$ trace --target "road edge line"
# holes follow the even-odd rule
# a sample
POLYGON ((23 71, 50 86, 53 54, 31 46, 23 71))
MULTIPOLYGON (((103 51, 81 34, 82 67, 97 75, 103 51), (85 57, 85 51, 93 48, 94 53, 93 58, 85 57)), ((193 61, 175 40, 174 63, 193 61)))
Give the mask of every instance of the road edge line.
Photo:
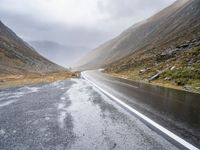
POLYGON ((89 80, 86 76, 84 72, 80 74, 82 75, 82 77, 92 85, 94 86, 108 96, 114 100, 119 104, 124 107, 129 111, 134 114, 142 120, 150 125, 162 134, 168 137, 166 138, 171 142, 177 145, 180 148, 188 149, 193 150, 199 150, 199 149, 183 139, 162 126, 149 118, 136 110, 131 107, 127 104, 122 101, 108 92, 103 89, 93 82, 89 80), (175 140, 175 143, 174 142, 175 140))

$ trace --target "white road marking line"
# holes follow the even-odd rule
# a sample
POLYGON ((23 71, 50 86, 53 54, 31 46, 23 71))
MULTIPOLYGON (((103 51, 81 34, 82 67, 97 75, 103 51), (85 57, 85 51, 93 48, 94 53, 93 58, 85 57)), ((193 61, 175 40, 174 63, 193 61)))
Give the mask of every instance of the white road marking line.
POLYGON ((100 90, 108 96, 114 100, 127 109, 132 112, 140 118, 142 119, 160 131, 169 137, 174 140, 181 145, 186 148, 192 150, 199 150, 199 149, 186 141, 173 133, 157 123, 152 120, 139 112, 128 105, 119 99, 103 89, 93 82, 89 80, 86 76, 84 72, 82 73, 81 73, 84 79, 94 86, 100 90))

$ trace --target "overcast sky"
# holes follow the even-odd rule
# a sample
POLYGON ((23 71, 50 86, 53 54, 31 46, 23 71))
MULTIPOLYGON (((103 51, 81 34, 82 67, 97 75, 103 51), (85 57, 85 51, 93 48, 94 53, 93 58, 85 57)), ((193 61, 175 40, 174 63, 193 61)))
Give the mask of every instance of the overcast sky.
MULTIPOLYGON (((127 28, 132 25, 151 16, 165 7, 166 7, 176 0, 0 0, 0 19, 26 41, 41 41, 45 40, 57 42, 64 45, 68 47, 80 47, 76 51, 77 54, 74 60, 77 60, 83 53, 96 47, 100 44, 114 37, 127 28)), ((63 61, 56 63, 63 64, 63 61)))

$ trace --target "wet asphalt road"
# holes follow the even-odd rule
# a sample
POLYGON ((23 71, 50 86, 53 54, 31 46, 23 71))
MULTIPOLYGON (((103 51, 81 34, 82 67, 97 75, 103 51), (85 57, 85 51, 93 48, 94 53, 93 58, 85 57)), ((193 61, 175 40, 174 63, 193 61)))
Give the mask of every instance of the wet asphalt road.
POLYGON ((174 145, 169 142, 152 130, 138 119, 119 106, 109 98, 93 87, 86 81, 82 79, 72 79, 74 80, 56 82, 49 84, 0 90, 0 150, 91 150, 104 150, 121 149, 148 150, 177 149, 174 145))
POLYGON ((200 149, 200 95, 198 94, 189 93, 189 92, 154 86, 147 84, 140 83, 124 79, 110 76, 101 72, 97 70, 90 70, 92 71, 87 71, 83 73, 88 79, 124 102, 130 106, 164 127, 190 143, 194 145, 200 149))

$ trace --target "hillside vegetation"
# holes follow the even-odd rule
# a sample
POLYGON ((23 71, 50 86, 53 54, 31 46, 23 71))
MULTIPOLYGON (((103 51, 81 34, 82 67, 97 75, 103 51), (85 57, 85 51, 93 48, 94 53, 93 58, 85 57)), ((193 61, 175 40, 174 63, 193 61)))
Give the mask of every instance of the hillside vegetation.
POLYGON ((136 80, 148 83, 159 84, 159 85, 199 92, 200 85, 199 58, 200 27, 200 0, 178 0, 173 4, 150 18, 134 25, 112 40, 100 46, 87 55, 84 59, 85 64, 79 67, 82 69, 87 69, 106 68, 105 72, 118 76, 122 76, 129 79, 136 80))
POLYGON ((128 65, 121 60, 120 65, 114 64, 106 69, 106 72, 121 77, 148 83, 152 83, 158 85, 175 88, 187 90, 195 92, 200 93, 200 39, 194 39, 196 40, 189 41, 173 49, 169 48, 158 54, 151 57, 137 57, 133 62, 128 64, 128 65))
MULTIPOLYGON (((122 33, 117 37, 101 45, 86 55, 82 60, 79 67, 81 69, 93 69, 105 67, 110 64, 118 61, 119 59, 128 58, 129 61, 131 61, 129 58, 132 58, 134 55, 148 53, 153 55, 158 53, 162 51, 163 49, 171 47, 175 47, 186 41, 194 39, 200 37, 200 30, 199 32, 200 24, 199 22, 200 18, 200 0, 177 0, 175 3, 148 19, 134 25, 122 33)), ((149 57, 147 54, 145 57, 149 57)))

